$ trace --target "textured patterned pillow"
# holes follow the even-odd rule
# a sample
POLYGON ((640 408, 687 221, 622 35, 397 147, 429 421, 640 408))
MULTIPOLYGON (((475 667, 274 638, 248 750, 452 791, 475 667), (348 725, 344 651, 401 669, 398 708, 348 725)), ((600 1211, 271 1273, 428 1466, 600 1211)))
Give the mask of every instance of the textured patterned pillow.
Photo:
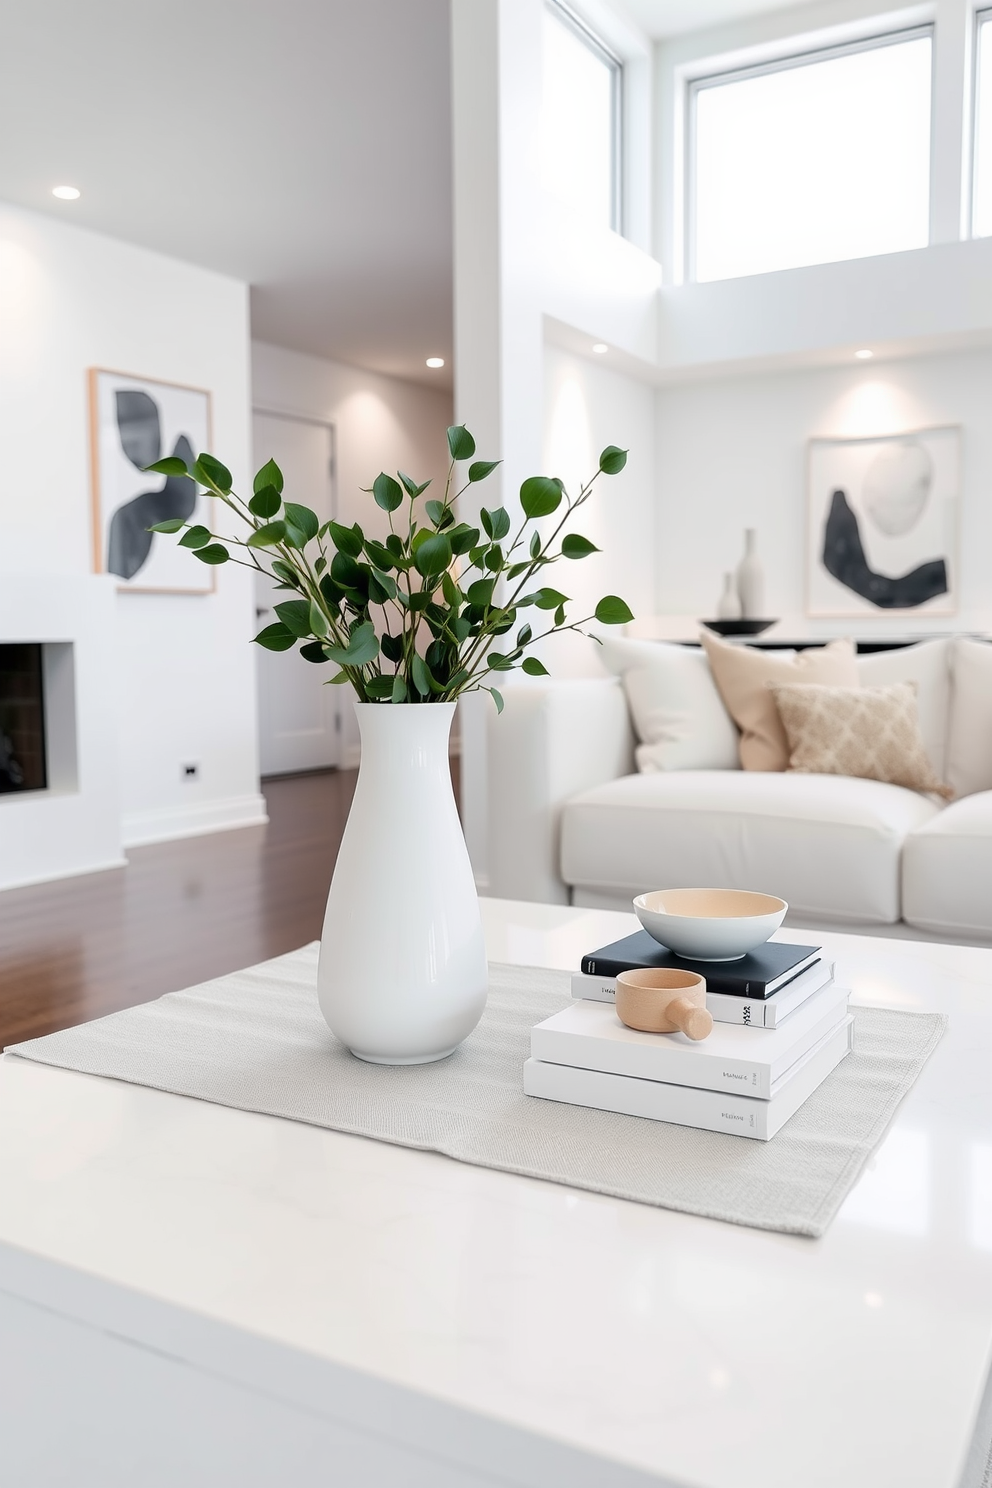
POLYGON ((770 684, 790 746, 789 769, 798 772, 842 775, 876 780, 948 798, 954 793, 938 780, 924 746, 919 728, 915 682, 909 681, 882 687, 843 688, 812 684, 770 684))

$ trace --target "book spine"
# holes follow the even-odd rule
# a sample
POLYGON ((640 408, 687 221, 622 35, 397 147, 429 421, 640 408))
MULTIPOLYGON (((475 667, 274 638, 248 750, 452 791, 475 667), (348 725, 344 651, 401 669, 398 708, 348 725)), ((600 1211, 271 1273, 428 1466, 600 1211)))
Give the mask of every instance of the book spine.
MULTIPOLYGON (((773 1004, 759 1001, 755 1002, 746 999, 707 991, 706 1006, 715 1021, 754 1027, 774 1026, 773 1004)), ((615 1003, 616 979, 590 976, 580 972, 573 974, 571 981, 571 994, 573 998, 608 1003, 615 1003)))
POLYGON ((769 1140, 769 1102, 696 1088, 673 1085, 541 1062, 531 1057, 524 1064, 524 1093, 531 1096, 713 1131, 730 1133, 763 1141, 769 1140))
MULTIPOLYGON (((706 979, 708 988, 726 995, 734 995, 756 1000, 763 1000, 768 996, 767 981, 750 980, 742 983, 740 979, 717 970, 707 968, 706 979)), ((595 956, 586 955, 581 958, 580 969, 584 974, 610 979, 627 970, 636 969, 631 963, 595 956)))

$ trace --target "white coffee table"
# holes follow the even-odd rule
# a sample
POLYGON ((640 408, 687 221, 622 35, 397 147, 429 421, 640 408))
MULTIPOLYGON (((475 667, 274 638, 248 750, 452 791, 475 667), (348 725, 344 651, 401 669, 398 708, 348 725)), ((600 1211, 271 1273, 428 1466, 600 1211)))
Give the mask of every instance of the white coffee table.
MULTIPOLYGON (((6 1058, 0 1064, 0 1477, 13 1488, 316 1485, 458 1488, 502 1484, 598 1488, 648 1483, 734 1488, 959 1488, 992 1348, 992 951, 824 935, 862 1002, 948 1011, 952 1025, 866 1173, 821 1242, 751 1231, 458 1164, 447 1159, 6 1058)), ((582 952, 636 928, 632 915, 490 901, 484 906, 492 958, 571 969, 582 952)))

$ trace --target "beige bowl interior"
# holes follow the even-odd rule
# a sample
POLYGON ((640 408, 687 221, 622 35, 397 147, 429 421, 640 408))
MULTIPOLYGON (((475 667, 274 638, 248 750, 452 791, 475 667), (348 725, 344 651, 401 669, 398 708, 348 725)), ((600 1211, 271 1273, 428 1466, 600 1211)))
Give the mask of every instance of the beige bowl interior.
POLYGON ((775 914, 786 909, 786 902, 774 896, 748 891, 713 889, 678 889, 655 891, 641 895, 635 902, 652 912, 687 918, 716 919, 751 918, 775 914))
POLYGON ((616 978, 616 983, 643 991, 680 991, 695 988, 704 984, 704 980, 699 974, 675 968, 637 968, 619 973, 616 978))

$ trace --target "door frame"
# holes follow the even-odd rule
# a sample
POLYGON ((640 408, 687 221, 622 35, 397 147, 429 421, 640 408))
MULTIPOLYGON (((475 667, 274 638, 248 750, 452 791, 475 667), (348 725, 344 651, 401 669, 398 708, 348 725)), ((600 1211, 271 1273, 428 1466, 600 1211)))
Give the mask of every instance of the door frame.
MULTIPOLYGON (((252 420, 258 415, 324 428, 329 436, 330 455, 328 470, 328 479, 330 490, 330 512, 332 520, 338 520, 338 473, 337 428, 335 423, 328 419, 299 412, 275 405, 252 402, 251 409, 252 420)), ((340 689, 332 689, 332 709, 334 721, 334 730, 337 740, 337 765, 332 767, 340 770, 344 767, 341 750, 342 723, 340 689)))

